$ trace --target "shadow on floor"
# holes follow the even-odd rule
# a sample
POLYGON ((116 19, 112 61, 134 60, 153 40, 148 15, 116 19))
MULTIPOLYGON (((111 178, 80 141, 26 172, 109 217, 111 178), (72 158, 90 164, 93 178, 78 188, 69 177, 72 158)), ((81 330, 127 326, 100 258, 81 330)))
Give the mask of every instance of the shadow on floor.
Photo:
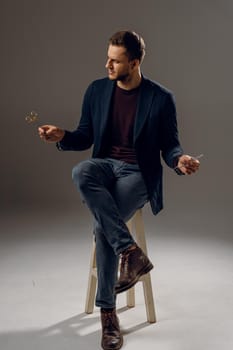
MULTIPOLYGON (((3 333, 0 333, 0 349, 9 350, 48 350, 54 350, 52 349, 61 350, 67 349, 72 350, 82 349, 95 350, 102 347, 100 346, 101 338, 101 330, 99 314, 88 315, 84 313, 78 315, 67 319, 61 322, 55 324, 47 328, 36 330, 31 330, 11 331, 3 333)), ((124 335, 130 334, 150 325, 149 323, 145 322, 126 329, 121 329, 124 335)), ((117 313, 121 313, 127 310, 127 308, 120 308, 117 313)))

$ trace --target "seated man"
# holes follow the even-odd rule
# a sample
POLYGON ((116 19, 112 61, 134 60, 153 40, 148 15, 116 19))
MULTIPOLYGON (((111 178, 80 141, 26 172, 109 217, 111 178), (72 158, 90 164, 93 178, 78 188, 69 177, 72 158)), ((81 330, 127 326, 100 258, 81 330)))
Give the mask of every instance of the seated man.
POLYGON ((102 335, 102 349, 120 349, 123 344, 123 340, 116 313, 116 295, 132 287, 142 275, 150 271, 154 267, 149 259, 137 245, 129 232, 125 222, 129 220, 137 209, 141 208, 149 201, 155 216, 162 208, 162 170, 160 154, 169 167, 173 168, 180 174, 192 174, 199 168, 199 161, 183 153, 178 138, 175 104, 171 93, 159 84, 144 77, 140 69, 145 53, 145 45, 141 36, 131 31, 121 31, 116 33, 110 38, 106 66, 108 73, 108 77, 92 82, 85 93, 79 127, 73 131, 67 131, 53 125, 44 125, 39 128, 39 134, 42 139, 48 142, 55 142, 59 150, 71 150, 76 151, 88 149, 94 144, 92 158, 84 161, 74 167, 72 174, 73 180, 83 199, 93 215, 95 224, 94 230, 95 234, 98 283, 96 299, 96 306, 101 307, 102 335), (120 276, 117 281, 118 261, 121 256, 120 276))

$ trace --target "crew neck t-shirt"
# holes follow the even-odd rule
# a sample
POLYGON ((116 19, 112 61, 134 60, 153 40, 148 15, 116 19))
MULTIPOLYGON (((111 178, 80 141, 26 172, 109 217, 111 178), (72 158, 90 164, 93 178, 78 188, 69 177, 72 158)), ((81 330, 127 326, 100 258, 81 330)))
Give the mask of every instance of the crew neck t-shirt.
POLYGON ((130 90, 125 90, 120 88, 116 86, 113 98, 110 118, 111 122, 111 137, 109 157, 120 160, 122 160, 128 163, 137 163, 135 151, 133 144, 133 135, 135 118, 140 87, 130 90))

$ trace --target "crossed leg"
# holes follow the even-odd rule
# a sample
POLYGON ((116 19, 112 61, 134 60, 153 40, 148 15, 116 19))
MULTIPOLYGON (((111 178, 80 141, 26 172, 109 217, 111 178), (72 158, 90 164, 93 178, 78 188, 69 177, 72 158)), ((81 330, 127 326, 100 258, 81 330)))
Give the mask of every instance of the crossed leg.
POLYGON ((73 169, 73 178, 84 200, 87 204, 95 219, 94 230, 96 242, 96 256, 98 280, 98 285, 96 299, 96 305, 105 308, 111 308, 115 306, 115 294, 114 290, 117 277, 118 265, 118 257, 120 253, 135 242, 131 236, 125 223, 132 217, 136 210, 144 206, 148 199, 146 187, 138 166, 110 159, 92 159, 81 163, 73 169))

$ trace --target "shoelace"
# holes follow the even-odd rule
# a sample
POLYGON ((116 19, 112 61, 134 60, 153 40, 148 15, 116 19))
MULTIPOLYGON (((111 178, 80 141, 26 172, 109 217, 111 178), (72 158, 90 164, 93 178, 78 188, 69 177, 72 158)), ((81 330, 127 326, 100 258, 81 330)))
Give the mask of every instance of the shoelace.
POLYGON ((124 253, 126 254, 122 254, 121 259, 121 265, 120 274, 127 275, 128 273, 128 265, 129 267, 128 261, 129 257, 129 253, 124 253))

